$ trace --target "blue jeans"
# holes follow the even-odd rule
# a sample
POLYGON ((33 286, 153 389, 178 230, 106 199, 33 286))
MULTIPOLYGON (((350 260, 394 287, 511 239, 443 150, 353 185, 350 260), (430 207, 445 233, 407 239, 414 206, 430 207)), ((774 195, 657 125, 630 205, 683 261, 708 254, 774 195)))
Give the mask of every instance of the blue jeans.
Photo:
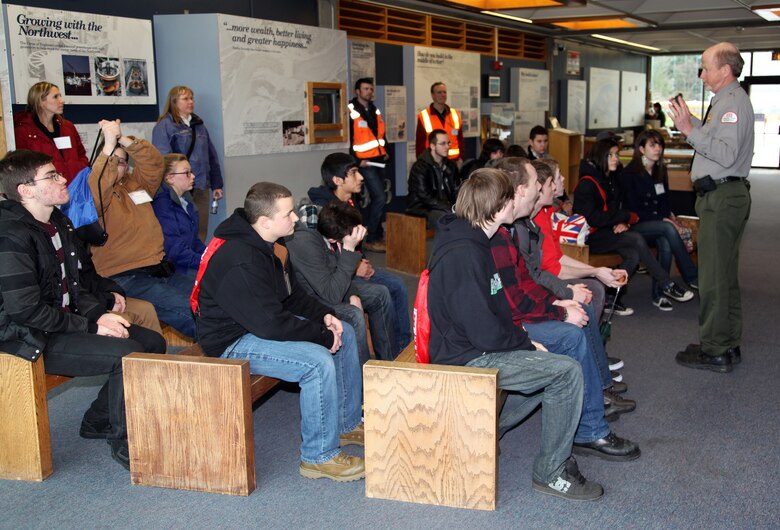
POLYGON ((498 386, 509 393, 499 418, 499 437, 517 425, 541 403, 542 407, 541 450, 534 461, 533 475, 535 479, 547 484, 557 477, 566 460, 570 457, 573 438, 580 418, 583 398, 583 385, 582 370, 577 362, 567 357, 544 351, 512 351, 485 354, 468 362, 468 366, 499 369, 498 386))
MULTIPOLYGON (((650 246, 655 245, 658 251, 657 260, 663 269, 669 273, 671 269, 672 255, 676 259, 681 275, 687 284, 697 280, 698 276, 697 268, 693 263, 677 230, 670 222, 662 221, 642 221, 631 228, 642 235, 650 246)), ((654 278, 653 283, 653 296, 656 300, 663 295, 662 287, 654 278)))
POLYGON ((585 334, 588 345, 588 349, 592 355, 598 370, 603 390, 613 385, 612 384, 612 378, 609 367, 609 363, 604 343, 601 336, 599 319, 596 315, 596 309, 593 304, 581 304, 588 315, 589 319, 588 324, 582 328, 585 334))
POLYGON ((194 275, 176 273, 166 278, 153 277, 143 272, 135 271, 130 271, 111 277, 125 290, 126 296, 145 300, 153 304, 160 320, 173 327, 186 336, 196 338, 195 320, 191 310, 189 300, 194 284, 194 275))
POLYGON ((366 167, 359 167, 359 171, 363 177, 370 199, 369 204, 366 210, 366 225, 367 231, 366 242, 381 241, 383 238, 382 218, 386 207, 386 201, 384 169, 375 167, 368 166, 366 167))
POLYGON ((368 280, 361 278, 355 277, 354 281, 358 289, 361 299, 364 297, 363 290, 364 285, 377 284, 385 286, 389 291, 392 301, 394 314, 393 323, 393 327, 395 338, 395 349, 394 356, 401 352, 412 340, 408 296, 406 289, 402 280, 398 277, 390 273, 383 269, 375 268, 373 276, 368 280))
POLYGON ((301 448, 301 461, 317 464, 328 461, 339 453, 339 434, 352 431, 361 421, 362 379, 354 332, 349 324, 343 322, 342 347, 333 355, 326 348, 310 342, 278 341, 263 339, 251 334, 246 334, 227 348, 221 357, 231 359, 247 359, 250 363, 250 372, 298 383, 301 389, 300 402, 302 443, 301 448))
POLYGON ((549 321, 535 324, 523 323, 530 338, 544 345, 549 351, 570 357, 578 361, 582 369, 584 389, 582 412, 577 430, 575 434, 575 442, 586 443, 605 437, 609 431, 604 415, 603 387, 602 378, 592 353, 589 349, 586 333, 575 325, 558 321, 549 321))

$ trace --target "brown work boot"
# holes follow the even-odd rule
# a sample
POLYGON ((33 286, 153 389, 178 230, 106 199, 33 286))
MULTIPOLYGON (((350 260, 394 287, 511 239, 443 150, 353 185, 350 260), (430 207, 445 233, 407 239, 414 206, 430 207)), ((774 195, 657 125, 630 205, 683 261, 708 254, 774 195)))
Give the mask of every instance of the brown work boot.
POLYGON ((340 446, 343 447, 349 445, 353 445, 364 446, 364 423, 360 422, 352 431, 348 433, 340 434, 340 446))
POLYGON ((362 249, 368 251, 378 253, 386 253, 386 245, 385 241, 381 240, 376 240, 378 241, 364 242, 362 244, 362 249))
POLYGON ((339 482, 348 482, 358 480, 365 477, 365 466, 363 458, 349 455, 343 452, 341 452, 331 459, 321 464, 313 464, 305 462, 301 462, 299 468, 299 473, 304 477, 313 479, 326 478, 339 482))

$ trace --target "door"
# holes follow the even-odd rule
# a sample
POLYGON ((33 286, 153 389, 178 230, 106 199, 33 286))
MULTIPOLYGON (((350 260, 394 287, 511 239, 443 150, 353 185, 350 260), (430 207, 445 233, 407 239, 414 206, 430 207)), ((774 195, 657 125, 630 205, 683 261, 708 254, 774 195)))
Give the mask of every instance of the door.
POLYGON ((752 166, 766 168, 780 168, 780 97, 780 76, 769 76, 767 77, 746 77, 743 84, 750 97, 755 112, 755 148, 752 166))

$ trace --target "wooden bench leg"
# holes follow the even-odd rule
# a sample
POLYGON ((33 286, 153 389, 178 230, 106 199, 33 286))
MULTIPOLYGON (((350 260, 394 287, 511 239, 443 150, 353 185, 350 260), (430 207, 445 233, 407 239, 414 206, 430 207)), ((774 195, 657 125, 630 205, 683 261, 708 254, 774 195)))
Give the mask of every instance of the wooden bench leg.
POLYGON ((0 353, 0 479, 27 480, 41 481, 53 473, 51 443, 44 366, 42 356, 34 363, 9 354, 0 353))
POLYGON ((497 422, 498 416, 497 369, 470 368, 372 360, 364 365, 366 496, 370 497, 428 504, 488 510, 495 510, 497 487, 497 422))
POLYGON ((419 275, 425 268, 427 263, 426 248, 426 219, 392 212, 387 212, 386 217, 386 264, 388 268, 415 275, 419 275))
POLYGON ((248 361, 169 355, 164 356, 135 353, 123 358, 124 380, 131 468, 131 482, 135 484, 248 496, 256 487, 251 389, 248 361))

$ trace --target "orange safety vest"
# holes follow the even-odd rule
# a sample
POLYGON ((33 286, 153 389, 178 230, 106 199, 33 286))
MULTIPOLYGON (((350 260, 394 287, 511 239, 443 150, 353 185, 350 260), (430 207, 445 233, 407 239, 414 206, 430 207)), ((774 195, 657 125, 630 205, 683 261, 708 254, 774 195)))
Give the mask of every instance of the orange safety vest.
MULTIPOLYGON (((448 158, 454 160, 460 158, 460 151, 458 141, 458 131, 462 128, 458 111, 450 106, 450 113, 445 116, 445 120, 442 127, 448 134, 451 144, 448 153, 448 158)), ((433 127, 428 106, 419 113, 419 117, 425 129, 426 134, 430 134, 437 127, 433 127)))
POLYGON ((352 122, 352 138, 353 144, 352 148, 357 158, 362 159, 368 159, 382 156, 386 154, 385 145, 385 126, 378 108, 376 109, 377 123, 377 133, 376 137, 368 124, 362 117, 360 113, 355 109, 353 103, 347 104, 352 122))

